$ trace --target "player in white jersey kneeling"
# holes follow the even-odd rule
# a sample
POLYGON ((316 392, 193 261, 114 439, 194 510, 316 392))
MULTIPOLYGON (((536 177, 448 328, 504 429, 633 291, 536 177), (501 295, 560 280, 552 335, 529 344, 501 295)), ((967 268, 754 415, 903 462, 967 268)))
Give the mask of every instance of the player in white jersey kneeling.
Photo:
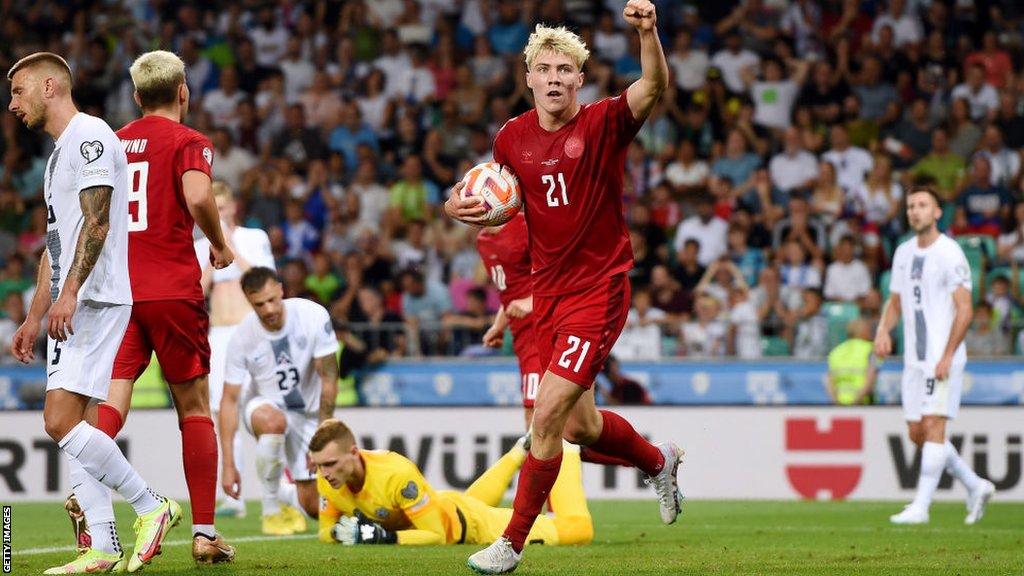
MULTIPOLYGON (((268 234, 260 229, 237 226, 237 207, 233 191, 225 182, 215 181, 212 188, 225 237, 236 257, 231 266, 218 270, 209 262, 210 242, 205 236, 195 241, 196 255, 202 270, 201 284, 209 299, 210 323, 209 339, 210 351, 209 393, 212 417, 215 422, 220 422, 218 413, 223 390, 228 346, 240 322, 251 312, 251 308, 242 291, 240 281, 241 275, 254 266, 263 266, 273 269, 275 265, 268 234)), ((243 502, 224 494, 219 494, 216 516, 245 517, 245 507, 243 502)), ((241 435, 236 433, 233 446, 236 467, 242 469, 241 435)), ((238 384, 248 384, 247 378, 238 384)))
POLYGON ((963 341, 973 316, 971 297, 971 271, 963 251, 955 241, 938 231, 937 222, 941 216, 941 203, 935 190, 926 186, 915 186, 907 196, 907 217, 915 235, 898 247, 893 258, 889 300, 884 308, 874 343, 876 354, 883 358, 893 350, 890 334, 902 314, 905 346, 901 398, 911 440, 922 450, 921 467, 915 499, 900 513, 890 517, 895 524, 923 524, 929 521, 928 509, 944 469, 964 484, 968 492, 966 524, 974 524, 982 517, 987 502, 995 494, 995 486, 989 481, 981 478, 969 467, 946 437, 946 423, 958 413, 967 357, 963 341))
POLYGON ((254 266, 241 277, 241 287, 253 310, 240 324, 229 345, 224 390, 220 408, 222 459, 222 487, 229 496, 239 498, 241 483, 239 472, 234 461, 233 438, 238 426, 238 405, 244 379, 249 376, 243 419, 245 428, 257 438, 256 464, 262 487, 263 533, 273 535, 288 535, 306 530, 305 520, 297 510, 305 511, 309 517, 316 519, 319 507, 315 471, 308 462, 306 448, 320 422, 333 417, 338 375, 336 355, 338 345, 328 311, 317 303, 299 298, 283 299, 283 286, 272 269, 254 266), (282 468, 286 463, 295 485, 281 483, 282 468))

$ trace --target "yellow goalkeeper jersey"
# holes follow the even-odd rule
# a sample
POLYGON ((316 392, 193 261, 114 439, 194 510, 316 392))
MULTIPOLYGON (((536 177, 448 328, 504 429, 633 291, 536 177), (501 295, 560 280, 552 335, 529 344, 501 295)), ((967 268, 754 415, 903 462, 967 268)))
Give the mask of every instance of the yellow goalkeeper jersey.
POLYGON ((317 486, 321 501, 319 517, 319 539, 332 542, 331 529, 342 515, 353 516, 357 510, 386 529, 396 531, 399 544, 442 544, 464 542, 465 522, 456 506, 444 493, 440 495, 431 487, 415 464, 400 454, 384 450, 360 450, 365 470, 364 484, 358 493, 353 493, 346 484, 336 490, 318 473, 317 486))

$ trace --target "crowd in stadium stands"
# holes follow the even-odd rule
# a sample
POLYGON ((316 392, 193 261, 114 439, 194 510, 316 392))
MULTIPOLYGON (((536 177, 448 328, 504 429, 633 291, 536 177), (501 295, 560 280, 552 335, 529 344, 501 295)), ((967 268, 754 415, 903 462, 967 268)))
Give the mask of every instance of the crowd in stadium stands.
MULTIPOLYGON (((701 2, 657 0, 658 25, 670 67, 672 83, 631 148, 627 163, 625 204, 635 256, 633 309, 615 353, 619 358, 789 355, 820 359, 845 337, 850 319, 876 320, 887 293, 888 261, 907 231, 900 199, 910 183, 932 183, 946 201, 941 228, 958 239, 971 262, 977 311, 966 343, 973 356, 1020 353, 1024 248, 1021 154, 1024 143, 1024 8, 1013 1, 867 0, 760 0, 701 2)), ((188 122, 211 137, 216 149, 214 175, 234 188, 242 203, 242 224, 268 230, 288 294, 318 300, 376 357, 480 353, 480 339, 498 302, 473 246, 476 231, 444 218, 439 209, 448 189, 471 165, 488 160, 494 135, 506 120, 532 107, 521 51, 535 22, 566 23, 581 33, 591 50, 580 100, 588 102, 619 93, 640 74, 637 35, 624 29, 621 0, 479 0, 83 1, 0 3, 0 69, 32 50, 48 49, 65 55, 75 71, 75 97, 83 110, 103 117, 116 129, 138 115, 127 67, 142 50, 172 49, 185 60, 192 99, 188 122)), ((6 89, 0 119, 0 290, 3 351, 20 320, 44 242, 47 215, 40 194, 50 139, 26 130, 7 109, 6 89)))

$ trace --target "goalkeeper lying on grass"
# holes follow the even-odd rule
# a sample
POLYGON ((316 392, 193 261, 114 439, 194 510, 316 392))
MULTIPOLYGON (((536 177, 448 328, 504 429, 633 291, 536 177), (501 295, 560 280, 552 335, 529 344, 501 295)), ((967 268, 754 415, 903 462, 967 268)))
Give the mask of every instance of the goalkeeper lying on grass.
MULTIPOLYGON (((339 420, 329 419, 320 424, 310 442, 311 457, 318 470, 317 487, 321 501, 319 517, 319 537, 321 541, 348 544, 419 544, 490 543, 500 536, 513 513, 512 509, 496 507, 526 457, 523 440, 519 442, 464 492, 433 490, 414 463, 397 453, 380 450, 362 450, 357 447, 352 431, 339 420)), ((551 516, 540 515, 526 542, 556 545, 589 543, 593 536, 592 522, 583 491, 578 447, 567 445, 558 477, 550 493, 551 516)))

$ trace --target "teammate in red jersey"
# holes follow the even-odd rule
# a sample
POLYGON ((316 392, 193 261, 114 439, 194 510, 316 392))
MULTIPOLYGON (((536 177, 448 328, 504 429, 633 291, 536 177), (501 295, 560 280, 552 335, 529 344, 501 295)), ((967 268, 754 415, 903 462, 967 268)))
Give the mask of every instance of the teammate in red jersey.
MULTIPOLYGON (((648 0, 628 0, 622 15, 639 33, 642 76, 621 95, 581 106, 576 96, 583 83, 581 68, 589 53, 579 37, 563 28, 537 27, 524 50, 528 69, 526 82, 533 92, 536 108, 507 122, 497 135, 493 148, 495 161, 511 168, 522 186, 533 270, 533 311, 539 358, 546 369, 535 404, 532 447, 520 474, 512 518, 501 539, 470 557, 468 566, 481 573, 509 573, 519 564, 525 539, 550 490, 561 464, 561 437, 588 447, 595 452, 628 461, 646 473, 657 491, 663 523, 673 523, 680 511, 676 472, 683 452, 673 444, 651 445, 627 421, 610 411, 598 411, 588 391, 623 327, 630 304, 630 287, 626 272, 633 266, 627 228, 621 211, 626 150, 668 83, 667 64, 657 35, 655 6, 648 0)), ((477 199, 460 200, 461 185, 456 185, 444 208, 448 215, 470 224, 480 224, 484 210, 477 199)))
MULTIPOLYGON (((235 552, 214 529, 214 517, 217 471, 217 442, 210 411, 207 379, 210 351, 207 336, 209 323, 200 282, 201 271, 195 257, 192 231, 196 223, 211 241, 210 260, 217 269, 230 265, 235 257, 224 238, 211 187, 212 145, 206 137, 181 123, 187 114, 189 95, 181 59, 171 52, 155 51, 141 55, 130 68, 136 99, 144 116, 116 132, 127 152, 129 177, 129 268, 134 302, 130 322, 115 360, 108 400, 97 407, 97 426, 113 438, 122 426, 129 410, 133 383, 148 366, 154 350, 168 383, 178 416, 182 439, 184 472, 192 507, 194 560, 203 563, 231 561, 235 552)), ((80 499, 85 515, 106 513, 80 499)))
POLYGON ((505 225, 481 229, 476 240, 476 247, 494 285, 499 290, 501 306, 492 325, 484 335, 483 342, 485 346, 498 347, 502 345, 505 328, 510 327, 513 338, 513 350, 518 360, 521 377, 523 402, 527 429, 532 421, 534 403, 543 370, 537 352, 534 326, 531 314, 533 307, 531 269, 528 231, 525 218, 521 212, 505 225))

